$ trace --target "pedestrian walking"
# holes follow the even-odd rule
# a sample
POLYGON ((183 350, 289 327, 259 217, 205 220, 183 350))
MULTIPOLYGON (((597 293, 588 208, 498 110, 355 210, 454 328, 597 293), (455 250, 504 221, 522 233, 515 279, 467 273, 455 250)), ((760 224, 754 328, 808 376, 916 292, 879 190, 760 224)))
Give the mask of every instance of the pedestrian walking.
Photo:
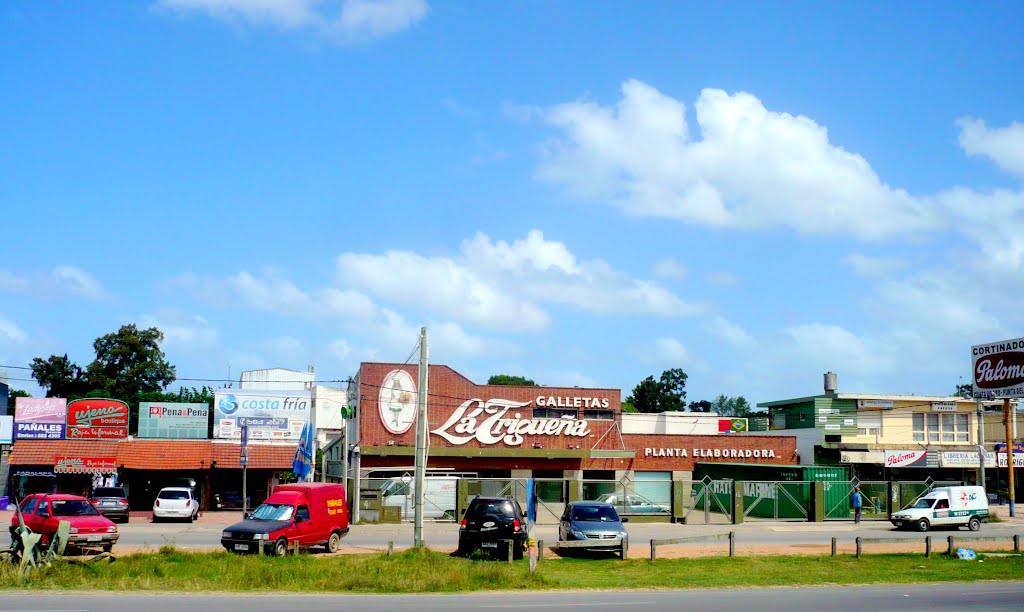
POLYGON ((851 501, 854 511, 854 520, 855 524, 861 522, 861 517, 863 500, 863 496, 859 487, 855 487, 854 491, 852 494, 851 501))

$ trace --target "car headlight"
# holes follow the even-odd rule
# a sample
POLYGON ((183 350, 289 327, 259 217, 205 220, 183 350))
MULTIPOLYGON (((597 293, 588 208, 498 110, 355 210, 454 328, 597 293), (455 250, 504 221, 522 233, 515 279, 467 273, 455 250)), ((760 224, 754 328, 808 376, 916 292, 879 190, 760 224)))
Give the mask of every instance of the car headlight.
POLYGON ((222 534, 222 539, 230 539, 234 536, 231 532, 227 531, 223 531, 222 534))
POLYGON ((578 539, 586 539, 586 538, 585 534, 581 531, 577 530, 573 530, 572 533, 573 536, 578 539))
POLYGON ((117 527, 113 525, 112 525, 107 528, 107 532, 110 533, 116 533, 117 531, 117 527))
POLYGON ((619 537, 624 539, 628 537, 628 533, 625 531, 623 531, 619 533, 619 537))
POLYGON ((261 540, 266 540, 270 538, 269 533, 258 533, 254 535, 254 539, 261 540))
POLYGON ((69 533, 75 534, 78 533, 78 528, 76 527, 71 527, 69 531, 69 533))

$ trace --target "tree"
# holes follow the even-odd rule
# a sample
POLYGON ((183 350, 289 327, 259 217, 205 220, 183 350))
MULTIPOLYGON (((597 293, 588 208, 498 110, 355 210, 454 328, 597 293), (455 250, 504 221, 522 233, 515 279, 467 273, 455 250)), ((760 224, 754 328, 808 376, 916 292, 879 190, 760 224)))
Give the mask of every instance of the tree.
POLYGON ((754 411, 748 401, 743 396, 731 397, 720 395, 711 403, 712 411, 722 416, 739 417, 748 417, 752 415, 754 411))
POLYGON ((32 376, 40 386, 47 389, 46 397, 71 397, 85 392, 89 387, 85 371, 69 359, 67 354, 62 356, 52 355, 45 360, 38 357, 34 358, 31 363, 32 376))
POLYGON ((488 385, 528 386, 537 386, 536 382, 531 379, 516 375, 498 374, 490 377, 487 382, 488 385))
POLYGON ((636 407, 633 404, 626 400, 621 401, 621 411, 624 413, 637 413, 638 411, 636 407))
POLYGON ((635 407, 638 412, 645 413, 658 413, 668 411, 680 411, 685 409, 685 384, 688 376, 680 369, 671 369, 663 372, 659 380, 655 380, 653 376, 648 377, 640 382, 633 390, 631 395, 625 401, 635 407))
POLYGON ((958 384, 955 389, 954 396, 968 398, 973 398, 974 394, 973 384, 970 383, 966 384, 958 384))
POLYGON ((707 400, 701 400, 699 401, 694 401, 690 402, 688 407, 690 411, 695 412, 713 412, 713 406, 711 402, 707 400))
POLYGON ((140 330, 133 323, 123 326, 116 332, 98 338, 93 345, 97 358, 85 369, 90 388, 107 390, 118 399, 134 402, 141 393, 164 390, 176 378, 175 367, 168 363, 159 345, 163 341, 164 335, 156 327, 140 330))
POLYGON ((23 390, 14 389, 10 389, 8 397, 7 410, 6 414, 10 415, 14 415, 15 412, 16 398, 21 397, 32 397, 29 393, 23 390))

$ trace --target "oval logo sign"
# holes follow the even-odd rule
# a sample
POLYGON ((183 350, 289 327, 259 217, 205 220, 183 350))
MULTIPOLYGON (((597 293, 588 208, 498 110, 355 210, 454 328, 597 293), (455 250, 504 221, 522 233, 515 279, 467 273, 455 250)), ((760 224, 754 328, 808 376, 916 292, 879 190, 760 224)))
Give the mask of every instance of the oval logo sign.
POLYGON ((975 379, 977 387, 985 389, 995 389, 1017 385, 1024 382, 1024 353, 1016 351, 1004 352, 984 356, 978 359, 975 366, 975 379))
POLYGON ((415 420, 418 399, 416 385, 411 376, 405 370, 393 370, 387 374, 381 386, 379 397, 379 414, 385 429, 394 434, 402 434, 409 430, 415 420))

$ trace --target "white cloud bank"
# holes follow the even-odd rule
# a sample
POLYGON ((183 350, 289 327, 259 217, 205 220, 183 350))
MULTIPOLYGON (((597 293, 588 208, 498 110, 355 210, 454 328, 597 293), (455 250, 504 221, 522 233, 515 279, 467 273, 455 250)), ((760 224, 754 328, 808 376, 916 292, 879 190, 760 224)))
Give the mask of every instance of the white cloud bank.
POLYGON ((966 153, 973 156, 979 155, 987 157, 1001 168, 1013 174, 1024 177, 1024 124, 1015 121, 1005 128, 992 129, 982 120, 964 117, 958 120, 957 124, 960 129, 959 143, 966 153))
POLYGON ((80 268, 69 265, 60 265, 47 272, 14 273, 8 270, 0 269, 0 292, 5 292, 42 298, 75 296, 94 301, 110 300, 110 296, 99 281, 80 268))
POLYGON ((156 8, 178 14, 200 13, 215 19, 231 22, 240 22, 256 26, 273 26, 284 30, 305 29, 313 31, 343 44, 363 42, 395 34, 411 27, 426 17, 430 8, 425 0, 342 0, 338 9, 338 2, 321 2, 317 0, 158 0, 156 8))

